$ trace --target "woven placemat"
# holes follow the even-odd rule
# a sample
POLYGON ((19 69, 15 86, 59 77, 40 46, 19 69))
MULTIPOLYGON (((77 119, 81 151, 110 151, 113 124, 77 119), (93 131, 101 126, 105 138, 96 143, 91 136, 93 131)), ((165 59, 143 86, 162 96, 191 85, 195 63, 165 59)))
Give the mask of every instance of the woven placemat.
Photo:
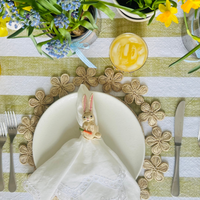
MULTIPOLYGON (((52 87, 48 96, 41 90, 36 91, 34 98, 29 99, 29 105, 34 108, 34 115, 30 118, 26 116, 22 117, 22 121, 18 128, 19 133, 23 134, 27 144, 23 144, 19 145, 20 155, 19 159, 22 164, 28 164, 35 167, 36 170, 33 158, 32 145, 33 136, 38 120, 49 106, 59 98, 61 98, 74 91, 75 87, 79 87, 81 84, 85 84, 89 90, 91 86, 94 87, 101 83, 103 92, 110 93, 112 90, 116 92, 123 91, 125 95, 123 100, 125 104, 132 104, 133 102, 141 107, 142 112, 138 116, 139 122, 148 121, 148 125, 152 127, 152 134, 146 137, 146 144, 151 147, 152 154, 150 159, 145 159, 143 166, 145 170, 144 177, 138 179, 138 184, 141 190, 141 199, 147 200, 150 196, 150 192, 148 189, 148 182, 154 179, 158 182, 164 181, 164 173, 168 170, 169 166, 168 163, 162 162, 160 155, 162 151, 169 151, 170 147, 169 141, 171 140, 172 136, 171 132, 167 131, 163 133, 160 127, 157 126, 157 121, 165 119, 165 113, 161 109, 161 104, 157 101, 152 102, 151 105, 145 101, 143 95, 148 92, 148 87, 144 85, 140 85, 139 79, 132 79, 130 83, 121 84, 123 77, 123 73, 117 72, 111 67, 106 68, 104 74, 96 78, 96 69, 86 68, 79 66, 76 70, 77 77, 74 78, 70 84, 68 74, 62 74, 61 77, 52 77, 51 80, 52 87)), ((56 196, 54 200, 58 199, 56 196)))

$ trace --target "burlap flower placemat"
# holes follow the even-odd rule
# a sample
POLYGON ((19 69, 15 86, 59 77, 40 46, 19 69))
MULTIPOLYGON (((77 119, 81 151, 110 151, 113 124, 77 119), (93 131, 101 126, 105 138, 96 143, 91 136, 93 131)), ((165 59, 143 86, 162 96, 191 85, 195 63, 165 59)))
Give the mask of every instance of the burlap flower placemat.
MULTIPOLYGON (((52 77, 51 80, 52 87, 48 96, 42 90, 36 91, 35 98, 29 99, 29 105, 34 108, 34 115, 30 118, 26 116, 22 117, 21 123, 18 127, 19 133, 23 134, 27 144, 21 144, 19 147, 20 155, 19 159, 22 164, 28 164, 35 167, 34 160, 33 161, 32 143, 34 131, 39 119, 48 107, 56 100, 74 91, 76 86, 78 87, 82 84, 86 85, 89 90, 91 86, 94 87, 101 83, 103 92, 108 93, 112 91, 118 92, 122 90, 125 94, 124 99, 125 104, 132 104, 133 102, 141 107, 141 112, 138 116, 139 122, 148 121, 148 125, 152 127, 152 134, 146 137, 146 144, 151 147, 152 155, 150 159, 145 159, 143 165, 145 170, 143 178, 139 178, 138 183, 141 190, 141 199, 147 200, 150 196, 150 192, 148 189, 148 182, 154 179, 158 182, 164 181, 164 173, 168 170, 169 166, 168 163, 162 162, 160 155, 162 151, 169 151, 170 147, 169 141, 171 140, 172 134, 168 131, 162 132, 161 128, 157 126, 157 121, 165 119, 165 113, 161 109, 161 104, 157 101, 152 102, 151 105, 145 101, 143 95, 148 92, 148 87, 140 84, 139 80, 133 78, 130 83, 121 84, 123 77, 123 73, 114 71, 112 67, 105 69, 105 74, 98 77, 96 77, 96 69, 86 68, 79 66, 76 70, 77 75, 72 81, 72 83, 69 82, 69 74, 62 74, 61 77, 52 77)), ((57 196, 53 199, 56 200, 57 196)))

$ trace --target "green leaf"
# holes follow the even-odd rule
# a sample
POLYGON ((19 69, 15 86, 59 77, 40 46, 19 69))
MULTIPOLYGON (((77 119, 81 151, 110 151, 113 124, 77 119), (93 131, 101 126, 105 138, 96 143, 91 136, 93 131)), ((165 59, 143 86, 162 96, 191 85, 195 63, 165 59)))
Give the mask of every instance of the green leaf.
POLYGON ((195 9, 195 19, 196 19, 198 11, 198 9, 195 9))
POLYGON ((49 0, 49 1, 52 5, 57 4, 57 0, 49 0))
POLYGON ((150 19, 148 23, 148 25, 150 25, 154 18, 156 14, 156 11, 154 9, 154 13, 150 19))
POLYGON ((50 26, 51 31, 52 30, 54 25, 54 20, 52 20, 50 26))
POLYGON ((75 53, 72 53, 71 49, 67 55, 69 57, 75 53))
MULTIPOLYGON (((143 13, 138 11, 142 10, 144 10, 140 8, 138 9, 134 9, 136 10, 127 7, 111 3, 103 1, 87 1, 89 2, 85 1, 84 1, 80 3, 85 4, 87 4, 92 5, 98 9, 100 10, 100 8, 96 7, 96 3, 97 4, 100 2, 102 4, 103 4, 114 7, 122 9, 126 11, 137 15, 143 18, 146 18, 146 15, 143 13)), ((106 15, 106 13, 102 8, 101 12, 102 10, 106 15)), ((113 19, 112 17, 111 19, 113 19)))
POLYGON ((35 37, 37 37, 48 34, 52 34, 52 32, 46 32, 36 35, 32 35, 35 37))
POLYGON ((49 10, 45 9, 42 5, 40 5, 37 1, 36 4, 38 8, 38 10, 42 13, 44 13, 48 11, 49 10))
POLYGON ((145 0, 145 4, 149 6, 151 6, 152 2, 152 0, 145 0))
POLYGON ((98 29, 97 24, 96 26, 95 21, 92 14, 88 11, 87 11, 83 13, 81 20, 83 20, 85 16, 86 17, 87 17, 91 23, 94 28, 97 29, 98 29))
POLYGON ((6 38, 10 39, 13 38, 18 35, 26 29, 26 26, 25 26, 21 28, 6 38))
POLYGON ((200 44, 198 45, 186 54, 182 57, 173 63, 168 66, 170 67, 180 62, 185 59, 189 56, 193 54, 194 52, 200 48, 200 44))
POLYGON ((89 9, 90 5, 83 5, 83 11, 87 11, 89 9))
POLYGON ((192 73, 198 70, 199 68, 200 70, 200 65, 196 67, 189 71, 188 74, 192 73))
POLYGON ((34 27, 30 27, 32 26, 28 27, 28 35, 29 37, 32 33, 34 29, 34 27))
POLYGON ((52 40, 55 39, 54 37, 53 39, 47 40, 43 42, 38 43, 37 46, 38 51, 42 54, 43 54, 42 47, 45 43, 46 44, 52 40))
POLYGON ((33 42, 33 44, 34 44, 36 48, 40 55, 41 54, 42 56, 42 51, 41 53, 37 47, 37 42, 33 36, 32 34, 29 36, 33 42))
POLYGON ((61 14, 61 11, 59 10, 54 6, 46 0, 37 0, 42 6, 50 11, 55 14, 61 14))
POLYGON ((92 24, 85 20, 80 20, 82 21, 77 22, 84 27, 89 30, 94 30, 94 26, 93 28, 92 24))
POLYGON ((71 44, 71 36, 69 32, 64 28, 60 28, 58 29, 62 36, 67 39, 69 44, 71 44))
POLYGON ((101 2, 100 1, 97 3, 92 5, 94 6, 94 7, 100 10, 106 14, 109 18, 113 20, 115 16, 115 13, 108 7, 101 2))
POLYGON ((43 51, 42 52, 43 54, 50 59, 53 60, 53 58, 43 51))
MULTIPOLYGON (((82 5, 79 7, 78 14, 78 18, 79 20, 82 13, 82 9, 84 5, 82 5)), ((89 6, 90 6, 90 5, 89 4, 89 6)))

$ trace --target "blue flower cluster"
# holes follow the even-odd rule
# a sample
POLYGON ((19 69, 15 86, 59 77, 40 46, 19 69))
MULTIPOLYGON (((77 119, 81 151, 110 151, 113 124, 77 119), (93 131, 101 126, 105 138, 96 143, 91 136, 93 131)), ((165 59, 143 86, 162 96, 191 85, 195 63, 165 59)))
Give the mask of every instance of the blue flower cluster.
POLYGON ((57 58, 62 58, 68 55, 68 54, 70 50, 69 46, 68 41, 65 40, 65 42, 64 40, 62 45, 60 41, 60 40, 56 39, 58 40, 52 40, 49 42, 47 44, 46 50, 47 50, 49 55, 57 58))
POLYGON ((7 8, 4 15, 2 17, 4 20, 6 17, 10 17, 9 25, 12 25, 12 23, 15 23, 15 28, 17 28, 17 24, 24 26, 25 25, 34 27, 40 25, 40 18, 41 20, 39 13, 32 9, 31 9, 29 13, 28 11, 24 10, 24 12, 23 16, 20 15, 17 8, 12 1, 8 0, 7 0, 6 4, 7 3, 9 7, 8 9, 6 5, 5 6, 5 1, 1 0, 0 1, 0 9, 2 5, 7 8))
POLYGON ((62 13, 61 15, 57 15, 54 19, 54 23, 56 27, 62 28, 66 27, 64 28, 68 28, 69 22, 68 17, 67 17, 62 13))
POLYGON ((78 11, 74 11, 71 13, 71 17, 75 19, 78 19, 78 11))
POLYGON ((24 13, 24 18, 23 16, 24 22, 23 21, 24 25, 35 27, 41 24, 40 19, 41 19, 39 13, 32 9, 31 8, 30 12, 26 11, 24 13))
POLYGON ((73 10, 71 11, 76 10, 81 6, 80 0, 58 0, 57 3, 60 4, 63 10, 68 11, 73 10))

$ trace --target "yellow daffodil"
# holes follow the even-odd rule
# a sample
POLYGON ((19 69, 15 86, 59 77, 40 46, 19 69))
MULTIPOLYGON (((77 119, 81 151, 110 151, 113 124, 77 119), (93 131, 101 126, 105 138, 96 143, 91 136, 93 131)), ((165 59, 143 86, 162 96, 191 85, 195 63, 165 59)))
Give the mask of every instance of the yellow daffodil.
POLYGON ((0 37, 4 37, 8 35, 8 30, 6 24, 9 20, 10 19, 6 17, 4 20, 1 16, 0 18, 0 37))
POLYGON ((191 8, 196 9, 198 9, 200 6, 200 0, 189 0, 185 1, 186 2, 182 5, 181 6, 182 10, 187 13, 189 13, 191 9, 191 8))
POLYGON ((163 23, 165 23, 165 26, 168 27, 169 27, 172 21, 175 21, 173 22, 178 23, 178 19, 177 18, 174 14, 176 14, 178 12, 177 8, 173 7, 171 7, 171 4, 169 0, 166 0, 166 6, 162 5, 164 4, 159 4, 159 10, 163 13, 159 15, 157 15, 159 16, 155 19, 163 23))

